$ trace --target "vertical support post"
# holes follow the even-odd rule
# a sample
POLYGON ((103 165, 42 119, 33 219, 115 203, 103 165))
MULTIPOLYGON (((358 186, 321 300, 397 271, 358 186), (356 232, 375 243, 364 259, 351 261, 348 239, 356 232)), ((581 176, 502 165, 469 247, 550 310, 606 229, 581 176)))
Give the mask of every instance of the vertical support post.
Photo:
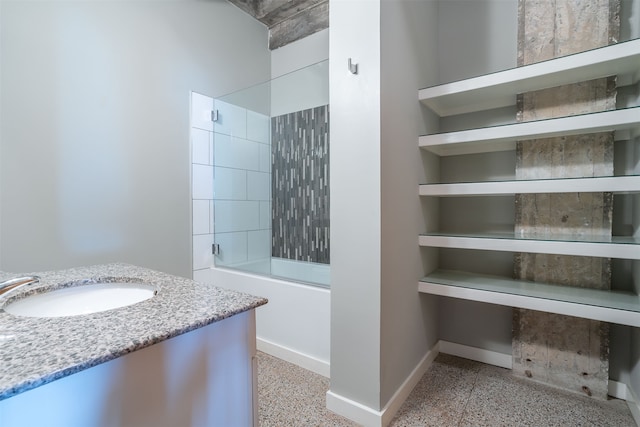
MULTIPOLYGON (((609 360, 609 327, 608 323, 514 308, 513 323, 513 372, 535 380, 603 399, 607 399, 609 360)), ((603 46, 618 41, 620 0, 588 2, 577 0, 519 0, 518 65, 524 65, 603 46)), ((569 193, 565 194, 516 194, 516 235, 527 237, 580 236, 611 236, 613 200, 612 193, 569 193)), ((532 179, 607 176, 613 175, 613 132, 517 142, 516 179, 532 179)), ((603 78, 519 95, 517 118, 520 122, 616 109, 616 78, 603 78)), ((611 259, 519 253, 514 258, 515 278, 563 285, 607 289, 611 287, 611 259)))

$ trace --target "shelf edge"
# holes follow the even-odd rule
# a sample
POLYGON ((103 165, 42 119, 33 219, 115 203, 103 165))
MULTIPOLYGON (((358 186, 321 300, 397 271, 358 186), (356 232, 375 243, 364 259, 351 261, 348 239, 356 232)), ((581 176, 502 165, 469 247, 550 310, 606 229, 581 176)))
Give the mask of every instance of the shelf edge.
POLYGON ((468 300, 518 308, 528 309, 552 313, 608 322, 636 327, 640 327, 640 313, 575 303, 509 294, 497 292, 452 286, 420 281, 418 285, 418 291, 422 293, 468 300))

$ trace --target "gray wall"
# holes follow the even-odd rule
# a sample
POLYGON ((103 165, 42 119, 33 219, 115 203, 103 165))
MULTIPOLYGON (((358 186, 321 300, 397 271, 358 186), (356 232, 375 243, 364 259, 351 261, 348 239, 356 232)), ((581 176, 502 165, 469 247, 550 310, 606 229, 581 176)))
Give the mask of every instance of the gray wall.
POLYGON ((1 126, 0 249, 3 254, 1 268, 8 271, 33 271, 115 261, 123 261, 189 277, 191 273, 190 223, 189 90, 218 96, 270 78, 270 54, 266 46, 267 29, 224 0, 198 1, 185 0, 170 2, 41 2, 1 1, 1 126))
POLYGON ((437 341, 437 299, 417 292, 418 280, 437 266, 436 251, 419 249, 417 242, 417 235, 438 225, 437 203, 426 207, 417 195, 418 185, 439 174, 439 167, 435 157, 422 152, 417 146, 417 135, 435 131, 437 126, 436 116, 422 109, 416 99, 416 89, 437 83, 438 74, 436 56, 437 2, 381 1, 381 145, 381 290, 381 382, 380 401, 383 408, 437 341))
MULTIPOLYGON (((425 170, 436 174, 438 165, 434 158, 421 159, 416 137, 426 127, 416 97, 416 88, 437 83, 436 56, 437 2, 397 1, 366 2, 334 1, 330 6, 331 88, 331 252, 331 393, 357 402, 374 410, 383 409, 392 396, 437 340, 435 298, 421 298, 417 291, 417 284, 425 269, 435 268, 435 252, 421 254, 417 244, 417 235, 426 227, 421 202, 416 193, 418 184, 425 179, 425 170), (346 70, 349 56, 359 65, 359 74, 353 75, 346 70)), ((437 222, 437 209, 425 213, 429 222, 437 222)))
POLYGON ((516 66, 517 20, 517 0, 438 0, 438 53, 439 83, 445 83, 476 76, 516 66))
MULTIPOLYGON (((439 84, 515 67, 517 51, 517 0, 441 0, 439 4, 438 50, 439 84)), ((443 340, 505 353, 511 353, 511 308, 448 298, 442 298, 439 303, 439 338, 443 340)), ((513 231, 514 203, 513 197, 483 198, 443 199, 440 205, 441 231, 513 231), (478 212, 479 224, 470 223, 463 212, 478 212), (491 224, 482 219, 491 218, 491 224)), ((440 161, 443 182, 455 180, 513 179, 515 160, 513 153, 502 153, 444 157, 440 161)), ((473 271, 482 273, 512 275, 512 254, 478 251, 440 250, 440 267, 473 271)), ((441 130, 452 130, 472 127, 475 120, 499 123, 515 120, 515 111, 512 107, 486 113, 453 116, 441 119, 441 130)))
MULTIPOLYGON (((2 198, 0 193, 0 272, 3 264, 2 261, 2 246, 1 242, 2 238, 1 232, 2 228, 2 198)), ((3 156, 2 151, 2 134, 0 130, 0 190, 1 192, 2 185, 2 160, 3 156)), ((2 39, 3 41, 2 20, 2 5, 0 2, 0 47, 3 46, 2 39)), ((1 50, 0 52, 0 100, 2 97, 2 71, 1 54, 1 50)), ((2 124, 2 102, 0 102, 0 128, 1 130, 2 124)))

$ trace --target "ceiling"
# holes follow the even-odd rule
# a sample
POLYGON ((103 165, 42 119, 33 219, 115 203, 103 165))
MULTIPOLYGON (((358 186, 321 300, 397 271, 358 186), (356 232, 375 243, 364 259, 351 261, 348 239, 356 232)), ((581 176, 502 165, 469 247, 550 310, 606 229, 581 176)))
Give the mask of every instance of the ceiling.
POLYGON ((249 14, 269 28, 269 49, 273 50, 305 37, 323 29, 328 28, 329 24, 329 0, 228 0, 233 4, 249 14))

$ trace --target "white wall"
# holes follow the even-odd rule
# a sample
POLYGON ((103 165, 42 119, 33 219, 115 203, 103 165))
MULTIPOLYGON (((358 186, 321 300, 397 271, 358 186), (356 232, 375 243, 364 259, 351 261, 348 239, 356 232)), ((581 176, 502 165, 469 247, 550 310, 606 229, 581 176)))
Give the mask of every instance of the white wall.
POLYGON ((330 4, 330 58, 331 140, 330 163, 331 187, 331 351, 331 379, 330 392, 376 411, 381 408, 381 288, 381 234, 380 107, 380 0, 365 0, 356 2, 348 0, 332 0, 330 4), (353 76, 347 69, 348 57, 359 65, 359 73, 353 76))
POLYGON ((291 74, 287 74, 274 79, 271 83, 271 116, 275 117, 286 114, 329 104, 329 67, 328 60, 305 68, 291 74))
POLYGON ((271 91, 271 113, 272 117, 329 104, 328 56, 329 52, 329 30, 327 29, 311 35, 301 40, 272 51, 271 71, 273 80, 270 87, 271 91))
POLYGON ((298 70, 309 65, 329 59, 329 29, 325 29, 283 47, 276 49, 271 52, 271 79, 276 78, 288 73, 298 70))
POLYGON ((331 385, 327 400, 329 408, 365 425, 386 425, 426 366, 429 352, 437 340, 437 299, 419 295, 417 283, 425 272, 436 267, 437 251, 421 251, 417 243, 419 233, 438 226, 438 208, 423 206, 417 194, 418 183, 439 173, 437 157, 422 153, 417 146, 417 135, 438 127, 436 118, 419 107, 416 91, 421 87, 437 84, 437 3, 406 1, 360 1, 335 0, 331 2, 331 65, 332 150, 331 155, 332 192, 331 385), (347 69, 348 57, 359 65, 358 75, 350 74, 347 69))
POLYGON ((123 261, 185 276, 191 275, 190 217, 189 91, 220 95, 270 78, 270 54, 266 46, 266 28, 224 0, 161 2, 127 2, 1 1, 1 21, 1 180, 0 197, 2 269, 12 271, 44 270, 115 261, 123 261))

